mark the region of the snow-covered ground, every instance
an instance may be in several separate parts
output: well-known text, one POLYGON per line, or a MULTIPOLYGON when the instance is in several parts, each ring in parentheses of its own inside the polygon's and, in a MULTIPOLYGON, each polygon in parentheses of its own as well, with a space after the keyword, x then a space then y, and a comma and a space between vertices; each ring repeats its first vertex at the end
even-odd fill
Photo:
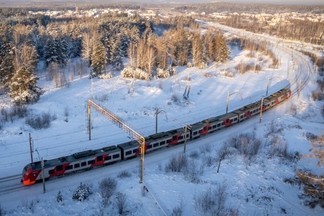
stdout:
MULTIPOLYGON (((138 182, 139 163, 137 159, 125 161, 109 166, 52 180, 46 183, 47 194, 42 194, 42 184, 24 188, 13 192, 0 193, 0 205, 7 215, 117 215, 116 194, 112 197, 109 205, 104 209, 98 184, 103 178, 110 177, 117 179, 117 191, 126 194, 126 209, 128 215, 170 215, 176 207, 180 207, 185 215, 203 215, 196 204, 203 193, 224 186, 226 192, 224 210, 236 212, 240 215, 321 215, 322 208, 309 209, 299 197, 303 192, 299 186, 285 183, 285 179, 294 178, 296 169, 311 169, 318 174, 324 175, 324 168, 316 166, 316 160, 305 157, 298 161, 270 155, 272 146, 270 142, 276 135, 283 145, 287 145, 289 153, 309 154, 310 145, 306 137, 307 131, 317 135, 323 135, 323 116, 321 116, 322 103, 312 101, 310 94, 316 84, 312 74, 309 83, 304 88, 299 96, 295 95, 288 101, 265 114, 261 123, 255 118, 197 140, 188 143, 187 151, 190 167, 198 172, 198 181, 192 181, 187 174, 166 172, 165 167, 170 158, 183 152, 183 146, 181 145, 149 154, 145 157, 145 172, 144 183, 149 191, 143 197, 142 186, 138 182), (219 150, 225 142, 242 133, 253 133, 257 139, 261 140, 260 152, 250 160, 236 152, 222 160, 219 174, 216 172, 218 164, 217 159, 219 150), (80 202, 72 200, 72 194, 76 189, 80 182, 91 184, 94 193, 86 201, 80 202), (116 177, 125 169, 132 177, 122 178, 116 177), (56 199, 59 190, 64 200, 59 204, 56 199)), ((40 154, 34 153, 35 161, 41 157, 48 159, 67 155, 83 150, 118 144, 130 139, 125 133, 100 114, 92 110, 92 140, 88 141, 86 106, 87 100, 91 97, 123 119, 133 128, 145 136, 155 133, 155 122, 154 107, 164 110, 158 117, 158 131, 165 131, 200 121, 207 118, 225 113, 226 95, 230 94, 229 111, 236 109, 259 99, 266 94, 266 89, 269 85, 269 94, 288 84, 287 77, 292 83, 298 73, 307 73, 303 62, 296 60, 297 67, 292 64, 291 53, 279 48, 274 49, 281 60, 280 69, 267 68, 269 59, 265 58, 263 70, 257 73, 249 72, 242 74, 235 73, 228 77, 223 71, 229 71, 240 61, 256 61, 256 59, 248 59, 245 52, 233 48, 232 58, 229 62, 219 65, 212 65, 204 69, 178 67, 176 75, 168 79, 156 79, 149 81, 136 81, 122 78, 116 73, 112 79, 103 80, 83 78, 77 79, 64 88, 54 88, 52 83, 40 82, 41 87, 47 90, 36 104, 28 106, 29 112, 34 114, 49 113, 56 117, 49 129, 35 130, 26 125, 24 119, 16 120, 12 123, 5 123, 0 133, 0 178, 21 173, 23 166, 30 162, 29 147, 29 133, 31 133, 34 147, 40 154), (187 84, 191 86, 189 101, 181 98, 187 84)), ((8 99, 2 96, 0 107, 8 107, 8 99)), ((18 181, 11 184, 19 185, 18 181)))

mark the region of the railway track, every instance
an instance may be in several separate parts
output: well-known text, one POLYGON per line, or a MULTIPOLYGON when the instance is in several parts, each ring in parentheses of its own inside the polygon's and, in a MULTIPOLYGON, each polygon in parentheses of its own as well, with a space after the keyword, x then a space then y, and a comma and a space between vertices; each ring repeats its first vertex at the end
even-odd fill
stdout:
POLYGON ((0 195, 4 195, 5 194, 17 191, 22 190, 24 187, 20 184, 21 174, 15 174, 17 175, 13 175, 0 178, 0 195))
POLYGON ((298 66, 298 71, 294 77, 286 77, 290 81, 291 87, 292 95, 297 95, 307 85, 310 80, 311 76, 314 72, 310 62, 305 60, 305 56, 299 52, 289 47, 290 45, 283 40, 285 39, 281 39, 274 37, 265 35, 251 32, 226 26, 216 23, 211 23, 200 20, 202 25, 210 26, 218 28, 225 32, 227 32, 238 35, 244 38, 255 38, 259 40, 264 40, 269 42, 284 52, 293 54, 294 58, 297 62, 298 66))

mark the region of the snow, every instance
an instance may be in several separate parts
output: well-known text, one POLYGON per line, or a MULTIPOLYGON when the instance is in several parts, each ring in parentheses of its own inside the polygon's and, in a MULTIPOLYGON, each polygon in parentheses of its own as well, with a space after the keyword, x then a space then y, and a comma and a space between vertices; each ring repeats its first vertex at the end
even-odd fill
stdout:
MULTIPOLYGON (((287 178, 294 178, 296 169, 312 170, 319 175, 324 175, 324 169, 316 165, 316 160, 304 157, 296 163, 283 158, 269 156, 269 139, 275 134, 286 142, 290 153, 298 152, 309 155, 310 144, 305 135, 306 131, 323 136, 323 116, 319 113, 323 103, 312 101, 309 95, 316 81, 310 78, 310 83, 304 88, 299 97, 295 95, 287 102, 265 113, 261 123, 255 118, 197 140, 188 143, 187 152, 188 157, 194 152, 198 152, 198 158, 192 160, 197 168, 203 167, 203 171, 199 176, 200 183, 191 183, 183 173, 166 173, 164 168, 172 156, 183 153, 183 145, 168 148, 146 155, 144 184, 150 191, 143 197, 142 185, 138 183, 139 167, 138 159, 125 161, 108 166, 56 179, 46 182, 47 193, 42 194, 42 185, 39 184, 12 192, 0 193, 1 208, 9 215, 116 215, 116 195, 112 197, 109 206, 103 209, 98 183, 105 177, 113 177, 118 181, 117 191, 126 194, 128 215, 170 215, 175 207, 181 206, 184 215, 201 215, 195 205, 195 200, 201 193, 225 184, 227 197, 225 204, 226 208, 237 210, 240 215, 277 215, 281 214, 294 215, 321 215, 322 211, 319 207, 312 209, 304 205, 299 197, 302 191, 298 186, 283 182, 287 178), (220 169, 220 173, 216 173, 217 165, 216 160, 219 149, 228 139, 242 133, 254 133, 263 143, 259 154, 250 161, 238 154, 231 155, 223 160, 220 169), (80 182, 92 184, 93 193, 88 200, 81 202, 74 201, 71 197, 80 182), (118 174, 125 169, 132 175, 128 178, 117 178, 118 174), (209 156, 215 160, 210 167, 202 165, 209 156), (58 191, 62 192, 63 200, 61 204, 56 201, 58 191), (273 134, 269 132, 273 126, 279 132, 273 134)), ((292 51, 287 48, 278 47, 274 52, 280 57, 282 65, 279 69, 269 69, 266 63, 263 70, 257 73, 251 71, 244 74, 235 73, 231 78, 221 73, 241 61, 250 61, 244 52, 233 47, 231 60, 223 64, 214 64, 204 69, 176 67, 176 75, 166 79, 155 79, 148 81, 126 79, 117 74, 111 79, 100 80, 84 77, 73 80, 67 87, 54 88, 52 83, 46 82, 45 77, 39 82, 46 91, 37 103, 27 106, 32 114, 49 113, 56 116, 49 129, 35 130, 26 125, 24 119, 16 120, 12 123, 5 123, 0 131, 0 178, 21 173, 22 168, 30 161, 28 138, 30 132, 33 140, 33 147, 38 150, 39 154, 34 153, 34 159, 44 158, 50 159, 89 149, 94 149, 124 142, 131 139, 122 131, 98 113, 92 110, 92 140, 88 141, 86 106, 87 100, 92 97, 100 104, 122 118, 133 128, 145 136, 153 134, 155 130, 155 121, 154 108, 161 108, 167 114, 161 113, 158 117, 158 131, 165 131, 200 121, 207 118, 225 113, 226 96, 230 93, 229 111, 258 100, 265 96, 268 83, 270 94, 287 85, 287 78, 292 83, 297 75, 306 73, 306 66, 301 64, 309 64, 309 60, 302 56, 295 59, 296 69, 290 64, 292 51), (181 98, 187 84, 191 86, 189 101, 181 98)), ((0 107, 8 107, 8 100, 2 96, 0 107)), ((10 183, 15 186, 20 185, 19 181, 10 183)))

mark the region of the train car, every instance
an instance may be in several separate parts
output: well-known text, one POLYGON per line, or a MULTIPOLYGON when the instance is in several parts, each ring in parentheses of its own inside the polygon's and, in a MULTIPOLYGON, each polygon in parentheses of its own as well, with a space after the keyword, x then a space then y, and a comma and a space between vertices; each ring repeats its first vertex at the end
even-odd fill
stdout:
POLYGON ((136 140, 132 140, 134 141, 131 141, 117 145, 121 150, 122 160, 126 160, 137 156, 139 152, 139 144, 136 140))
POLYGON ((188 128, 187 133, 184 128, 178 128, 180 129, 175 129, 170 131, 170 132, 172 135, 172 137, 168 144, 168 146, 170 146, 180 144, 185 142, 185 140, 189 140, 190 138, 190 133, 191 133, 189 129, 188 128))
MULTIPOLYGON (((145 145, 145 152, 151 152, 165 147, 179 144, 191 139, 196 139, 205 135, 240 122, 257 115, 260 114, 261 100, 258 101, 226 114, 206 119, 202 121, 192 124, 188 130, 181 128, 155 134, 147 137, 145 145)), ((75 153, 71 155, 50 160, 45 160, 43 169, 44 173, 44 178, 47 179, 68 174, 74 172, 104 165, 135 157, 139 154, 139 145, 137 141, 131 141, 114 146, 111 146, 95 150, 91 150, 75 153)), ((42 176, 41 175, 42 170, 41 161, 36 161, 38 162, 31 163, 24 167, 21 180, 24 185, 31 185, 41 180, 42 176)), ((275 106, 289 98, 291 95, 290 87, 288 86, 275 93, 268 96, 263 99, 262 111, 265 111, 275 106)))
POLYGON ((146 138, 146 151, 144 152, 149 152, 157 150, 164 147, 168 146, 171 141, 173 137, 173 134, 169 132, 161 132, 156 134, 150 135, 150 136, 146 138))
POLYGON ((207 134, 214 132, 221 129, 225 127, 231 126, 232 124, 236 124, 238 121, 238 115, 235 113, 230 113, 219 116, 210 118, 194 124, 192 125, 191 126, 191 139, 196 139, 207 134))
MULTIPOLYGON (((122 160, 121 159, 121 150, 115 146, 111 146, 96 150, 89 150, 81 152, 75 153, 71 155, 50 160, 44 160, 44 168, 43 166, 44 177, 46 180, 52 178, 60 176, 74 172, 108 164, 122 160)), ((42 170, 41 161, 36 161, 38 162, 31 163, 24 167, 21 181, 25 186, 34 184, 42 179, 42 175, 41 174, 42 170)))

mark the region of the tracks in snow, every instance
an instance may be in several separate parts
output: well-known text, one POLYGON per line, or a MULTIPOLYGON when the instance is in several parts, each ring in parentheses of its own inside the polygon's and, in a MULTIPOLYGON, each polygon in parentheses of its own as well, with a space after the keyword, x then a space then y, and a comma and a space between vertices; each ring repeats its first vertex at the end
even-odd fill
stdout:
POLYGON ((2 195, 13 192, 18 191, 23 189, 25 187, 20 183, 21 175, 22 174, 15 174, 17 175, 8 176, 1 178, 0 179, 0 195, 2 195))

